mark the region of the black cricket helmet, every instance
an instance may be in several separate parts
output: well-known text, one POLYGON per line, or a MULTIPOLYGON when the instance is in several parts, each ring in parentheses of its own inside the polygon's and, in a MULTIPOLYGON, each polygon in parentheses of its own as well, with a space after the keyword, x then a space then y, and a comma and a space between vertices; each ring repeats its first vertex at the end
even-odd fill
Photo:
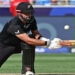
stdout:
POLYGON ((19 17, 20 15, 22 19, 26 22, 30 22, 32 18, 34 11, 34 10, 31 4, 26 2, 21 2, 23 3, 19 3, 16 9, 17 14, 19 14, 19 17), (22 13, 31 13, 31 17, 30 15, 29 19, 24 18, 21 14, 22 13))
POLYGON ((21 2, 23 3, 19 3, 16 9, 16 12, 19 13, 34 13, 34 10, 31 4, 26 2, 21 2))

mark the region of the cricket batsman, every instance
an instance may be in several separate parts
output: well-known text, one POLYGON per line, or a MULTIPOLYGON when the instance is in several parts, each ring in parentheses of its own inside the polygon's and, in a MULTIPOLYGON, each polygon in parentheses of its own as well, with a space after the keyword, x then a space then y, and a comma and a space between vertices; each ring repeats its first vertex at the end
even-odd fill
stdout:
POLYGON ((50 49, 54 49, 61 48, 61 44, 60 46, 59 43, 61 40, 60 38, 55 38, 52 40, 46 38, 41 35, 38 30, 36 20, 34 16, 34 10, 31 4, 30 3, 22 2, 23 3, 19 3, 16 9, 17 16, 16 16, 8 22, 5 25, 0 35, 0 68, 5 61, 6 61, 9 56, 15 53, 21 52, 21 50, 23 50, 22 63, 22 75, 34 75, 35 73, 34 65, 35 59, 35 47, 38 46, 44 46, 50 49), (30 30, 33 33, 29 34, 30 30))

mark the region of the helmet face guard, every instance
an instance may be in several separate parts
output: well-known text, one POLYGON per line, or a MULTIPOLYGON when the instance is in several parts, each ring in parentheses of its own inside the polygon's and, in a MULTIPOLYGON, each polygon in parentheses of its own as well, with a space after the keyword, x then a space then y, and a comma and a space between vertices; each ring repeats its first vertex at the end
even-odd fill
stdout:
POLYGON ((23 20, 23 21, 27 23, 31 23, 33 20, 33 15, 31 15, 28 19, 24 17, 22 16, 24 15, 20 15, 20 16, 23 20))

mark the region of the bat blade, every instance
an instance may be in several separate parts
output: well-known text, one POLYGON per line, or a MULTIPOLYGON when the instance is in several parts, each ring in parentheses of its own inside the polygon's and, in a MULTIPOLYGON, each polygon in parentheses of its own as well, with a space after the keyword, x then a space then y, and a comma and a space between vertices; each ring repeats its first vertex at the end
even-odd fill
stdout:
POLYGON ((58 43, 61 44, 59 45, 66 46, 75 47, 75 40, 64 40, 58 43))

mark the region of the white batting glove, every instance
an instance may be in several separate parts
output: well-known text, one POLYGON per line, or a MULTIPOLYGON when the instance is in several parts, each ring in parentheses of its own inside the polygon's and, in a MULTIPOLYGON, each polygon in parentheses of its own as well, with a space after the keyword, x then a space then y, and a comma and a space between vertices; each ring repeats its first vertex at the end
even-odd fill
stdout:
POLYGON ((46 41, 50 41, 51 40, 44 37, 42 37, 38 40, 46 41))
POLYGON ((62 41, 60 38, 54 38, 51 42, 51 44, 47 47, 50 49, 57 49, 62 47, 63 46, 59 45, 59 42, 62 41))
POLYGON ((59 42, 62 41, 60 38, 54 38, 51 42, 51 40, 44 37, 41 37, 40 40, 47 41, 47 45, 42 47, 46 47, 50 49, 57 49, 62 47, 63 46, 59 45, 59 42))
POLYGON ((44 47, 48 47, 51 43, 50 39, 43 37, 42 37, 38 40, 47 41, 47 45, 45 46, 41 46, 44 47))

